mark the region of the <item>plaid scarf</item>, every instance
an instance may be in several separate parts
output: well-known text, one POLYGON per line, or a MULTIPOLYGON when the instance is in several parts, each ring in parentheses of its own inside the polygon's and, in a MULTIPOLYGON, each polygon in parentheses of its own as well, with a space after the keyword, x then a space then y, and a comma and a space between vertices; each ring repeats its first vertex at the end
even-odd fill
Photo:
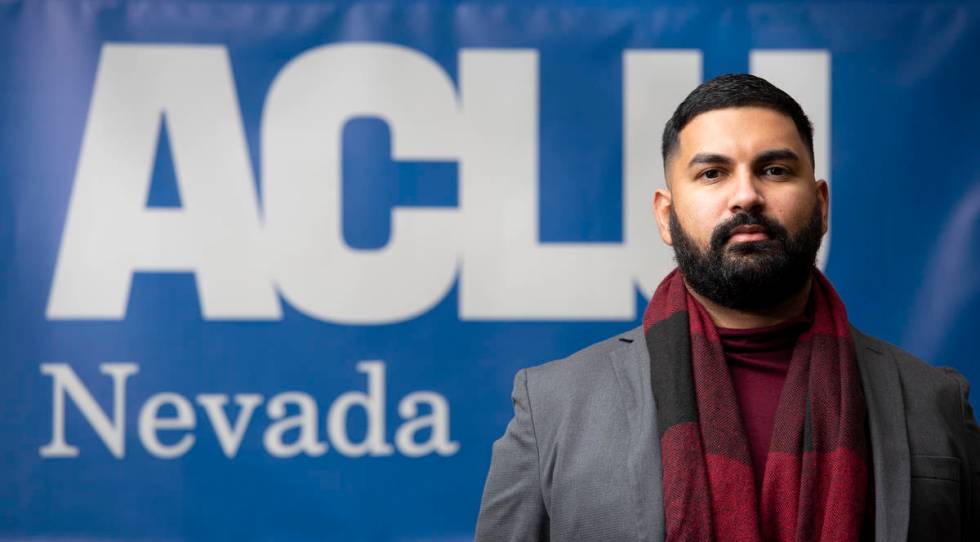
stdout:
POLYGON ((668 541, 856 541, 860 536, 868 484, 867 440, 864 431, 866 410, 844 305, 825 277, 815 268, 812 283, 813 325, 798 338, 776 412, 761 491, 756 488, 748 442, 717 330, 704 308, 689 293, 677 268, 659 284, 644 314, 643 323, 652 365, 652 380, 662 454, 664 503, 668 541))

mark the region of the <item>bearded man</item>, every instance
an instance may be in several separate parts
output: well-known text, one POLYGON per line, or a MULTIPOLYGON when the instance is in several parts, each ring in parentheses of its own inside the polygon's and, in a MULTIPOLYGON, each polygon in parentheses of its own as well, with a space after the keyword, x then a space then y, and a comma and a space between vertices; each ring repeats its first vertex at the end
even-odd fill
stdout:
POLYGON ((660 283, 643 315, 643 326, 592 346, 565 359, 520 371, 513 382, 514 417, 494 447, 475 536, 478 541, 517 540, 608 541, 631 540, 833 541, 980 540, 980 433, 967 398, 968 384, 956 370, 932 367, 894 346, 860 332, 849 324, 844 304, 814 262, 828 223, 828 184, 815 178, 812 127, 796 100, 761 78, 739 74, 718 77, 699 86, 681 103, 665 127, 662 148, 667 186, 654 194, 654 211, 663 241, 674 248, 678 267, 660 283))

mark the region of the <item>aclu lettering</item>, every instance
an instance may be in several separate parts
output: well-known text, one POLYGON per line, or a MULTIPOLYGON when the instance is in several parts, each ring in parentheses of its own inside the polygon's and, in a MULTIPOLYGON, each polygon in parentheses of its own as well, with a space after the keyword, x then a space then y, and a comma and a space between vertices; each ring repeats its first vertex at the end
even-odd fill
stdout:
MULTIPOLYGON (((396 452, 414 458, 433 454, 449 457, 459 451, 459 443, 451 440, 449 433, 449 406, 444 396, 433 391, 415 391, 403 397, 398 403, 398 412, 403 421, 395 432, 394 445, 386 441, 385 393, 385 364, 380 361, 361 361, 356 366, 358 371, 367 375, 367 392, 349 391, 337 397, 330 406, 325 417, 326 434, 333 448, 346 457, 389 456, 396 452), (349 413, 354 408, 363 409, 367 417, 367 431, 362 441, 354 442, 348 434, 347 424, 349 413), (419 434, 428 438, 419 442, 419 434)), ((300 455, 319 456, 327 452, 328 444, 319 437, 319 413, 316 399, 298 390, 275 394, 267 402, 261 394, 237 393, 231 398, 238 409, 237 418, 230 420, 226 410, 230 398, 228 394, 197 394, 193 400, 203 411, 225 456, 234 458, 258 408, 265 402, 265 416, 269 422, 263 433, 263 444, 267 453, 275 457, 288 458, 300 455), (296 408, 296 414, 286 416, 289 406, 296 408), (298 437, 286 438, 294 430, 298 431, 298 437)), ((100 371, 111 377, 113 384, 112 417, 108 416, 70 366, 64 363, 43 363, 40 372, 53 378, 52 439, 38 451, 45 458, 78 457, 79 448, 66 442, 65 432, 65 398, 69 397, 109 451, 117 458, 125 457, 126 382, 139 371, 136 363, 100 363, 100 371)), ((180 458, 194 446, 196 439, 194 432, 199 428, 195 409, 188 398, 176 392, 162 392, 149 396, 138 412, 138 438, 145 450, 155 457, 166 459, 180 458), (172 445, 161 442, 160 432, 177 432, 180 436, 172 445), (160 411, 167 405, 177 414, 164 417, 160 411)))
MULTIPOLYGON (((48 319, 124 319, 135 272, 189 272, 195 275, 203 318, 225 320, 276 320, 282 317, 281 297, 312 318, 343 324, 377 324, 413 319, 438 303, 458 280, 460 318, 470 320, 533 320, 634 319, 636 289, 648 294, 673 264, 669 248, 662 245, 649 209, 652 191, 663 183, 659 133, 673 109, 702 78, 700 50, 628 50, 623 52, 623 243, 543 243, 539 241, 538 143, 538 54, 532 49, 461 49, 457 85, 433 59, 406 47, 377 43, 323 45, 297 56, 277 74, 266 96, 261 121, 260 207, 228 52, 220 45, 107 44, 103 47, 47 308, 48 319), (390 127, 393 160, 457 162, 459 207, 398 207, 393 210, 388 245, 376 250, 355 250, 342 239, 341 131, 349 120, 361 117, 380 118, 390 127), (164 115, 183 207, 162 209, 146 207, 157 138, 164 115)), ((757 50, 750 52, 750 69, 797 97, 816 125, 816 174, 828 176, 830 58, 826 51, 757 50)))

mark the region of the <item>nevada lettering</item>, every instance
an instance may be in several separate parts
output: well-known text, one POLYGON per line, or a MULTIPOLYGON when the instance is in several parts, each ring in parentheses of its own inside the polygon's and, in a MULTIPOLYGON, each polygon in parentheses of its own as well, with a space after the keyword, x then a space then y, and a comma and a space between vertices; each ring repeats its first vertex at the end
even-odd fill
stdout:
MULTIPOLYGON (((397 411, 402 420, 394 434, 394 445, 386 440, 386 389, 385 363, 376 360, 357 362, 356 369, 367 376, 367 391, 347 391, 338 396, 326 411, 323 426, 330 445, 320 437, 321 418, 316 399, 304 392, 288 391, 276 394, 267 400, 260 394, 249 393, 227 394, 197 394, 193 400, 204 413, 223 453, 228 458, 235 457, 262 404, 265 403, 264 416, 267 422, 262 437, 263 447, 269 455, 280 458, 291 458, 302 454, 314 457, 324 455, 331 445, 337 453, 350 458, 388 456, 397 453, 412 459, 429 455, 452 456, 461 446, 450 438, 448 401, 441 394, 431 391, 413 391, 400 399, 397 411), (367 418, 367 433, 358 443, 352 440, 347 429, 348 416, 353 409, 362 409, 367 418), (238 414, 231 416, 227 407, 233 403, 238 414), (298 429, 298 437, 287 439, 286 434, 298 429), (296 414, 287 415, 287 406, 295 406, 296 414)), ((78 409, 91 428, 114 457, 120 459, 126 456, 126 384, 140 370, 136 363, 102 363, 99 370, 113 379, 112 418, 102 408, 68 363, 43 363, 39 371, 52 378, 52 438, 38 450, 43 458, 72 458, 80 456, 79 447, 67 443, 65 417, 68 398, 78 409)), ((196 443, 196 431, 205 426, 197 421, 197 410, 188 398, 177 392, 160 392, 149 397, 138 410, 138 438, 146 452, 160 459, 175 459, 187 454, 196 443), (160 432, 176 432, 180 437, 166 445, 160 438, 160 432), (164 406, 172 407, 176 415, 167 417, 160 415, 164 406)))

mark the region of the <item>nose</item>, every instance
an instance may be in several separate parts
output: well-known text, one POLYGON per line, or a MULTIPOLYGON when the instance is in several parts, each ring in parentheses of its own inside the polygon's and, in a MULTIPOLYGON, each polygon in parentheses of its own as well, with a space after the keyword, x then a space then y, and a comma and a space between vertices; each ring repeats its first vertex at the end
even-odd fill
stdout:
POLYGON ((732 180, 732 191, 730 197, 729 206, 730 210, 733 214, 742 211, 751 213, 759 211, 765 204, 765 200, 760 189, 759 180, 755 175, 750 172, 744 170, 737 173, 732 180))

